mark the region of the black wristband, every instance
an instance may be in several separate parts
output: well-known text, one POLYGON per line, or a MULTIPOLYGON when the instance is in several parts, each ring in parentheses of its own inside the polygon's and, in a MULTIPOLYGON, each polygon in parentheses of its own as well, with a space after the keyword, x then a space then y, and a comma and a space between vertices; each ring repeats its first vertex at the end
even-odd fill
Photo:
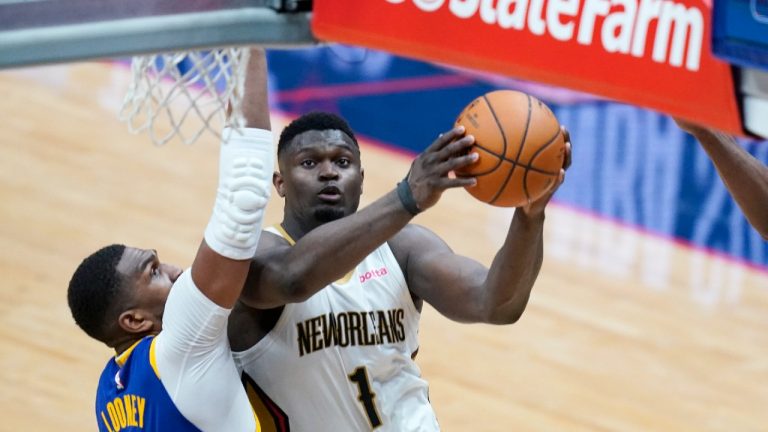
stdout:
POLYGON ((406 178, 397 184, 397 192, 400 200, 404 208, 412 215, 416 215, 421 212, 414 198, 406 177, 406 178))

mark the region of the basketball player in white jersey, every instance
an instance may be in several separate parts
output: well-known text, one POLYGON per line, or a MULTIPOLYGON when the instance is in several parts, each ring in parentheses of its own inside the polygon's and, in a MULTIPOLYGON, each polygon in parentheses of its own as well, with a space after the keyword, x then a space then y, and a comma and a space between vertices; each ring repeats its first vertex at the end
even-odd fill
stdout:
POLYGON ((413 359, 419 347, 418 336, 420 312, 424 300, 453 321, 512 324, 522 315, 542 262, 542 233, 545 206, 561 182, 570 159, 570 142, 567 146, 566 164, 547 195, 515 212, 505 241, 489 269, 474 260, 456 254, 429 229, 409 223, 414 215, 435 205, 445 189, 474 184, 474 178, 451 178, 450 171, 475 162, 475 156, 466 152, 475 139, 459 127, 444 133, 414 161, 407 177, 385 196, 357 212, 363 179, 359 146, 346 121, 332 114, 311 113, 294 121, 282 132, 278 147, 278 171, 272 177, 277 193, 285 199, 283 223, 263 233, 241 299, 230 318, 229 335, 236 363, 244 371, 243 379, 264 430, 328 432, 377 430, 382 431, 434 431, 440 429, 428 398, 427 385, 413 359))
POLYGON ((764 239, 768 240, 768 168, 750 154, 731 136, 716 130, 691 123, 680 119, 675 119, 679 126, 698 140, 713 162, 722 180, 750 223, 761 235, 764 239))

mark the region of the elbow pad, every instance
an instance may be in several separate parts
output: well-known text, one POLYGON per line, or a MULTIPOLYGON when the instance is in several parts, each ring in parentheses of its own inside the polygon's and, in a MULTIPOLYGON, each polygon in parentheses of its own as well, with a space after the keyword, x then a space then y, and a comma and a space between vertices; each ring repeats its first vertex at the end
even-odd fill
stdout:
POLYGON ((221 147, 219 169, 219 183, 212 215, 205 231, 205 240, 209 247, 222 256, 236 260, 251 259, 256 250, 261 232, 264 211, 270 195, 272 174, 274 165, 273 136, 270 130, 243 128, 239 134, 227 128, 221 133, 224 138, 221 147))

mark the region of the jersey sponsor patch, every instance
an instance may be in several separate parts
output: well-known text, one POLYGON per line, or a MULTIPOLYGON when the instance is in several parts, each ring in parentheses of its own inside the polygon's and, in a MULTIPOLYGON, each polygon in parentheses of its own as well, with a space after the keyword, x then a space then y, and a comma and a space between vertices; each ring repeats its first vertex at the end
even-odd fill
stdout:
POLYGON ((372 279, 380 278, 387 275, 388 271, 386 267, 380 267, 382 268, 369 270, 364 272, 359 275, 359 280, 361 284, 362 284, 372 279))

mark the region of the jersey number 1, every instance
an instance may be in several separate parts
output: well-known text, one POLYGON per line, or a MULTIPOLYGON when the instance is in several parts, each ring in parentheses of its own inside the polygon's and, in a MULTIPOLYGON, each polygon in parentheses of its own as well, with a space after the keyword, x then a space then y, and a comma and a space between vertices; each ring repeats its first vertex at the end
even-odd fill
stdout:
POLYGON ((375 404, 375 399, 376 395, 372 392, 367 373, 367 369, 363 366, 359 366, 353 373, 349 375, 349 379, 356 384, 357 384, 359 392, 358 399, 362 404, 365 410, 372 428, 380 427, 382 423, 377 411, 375 404))

